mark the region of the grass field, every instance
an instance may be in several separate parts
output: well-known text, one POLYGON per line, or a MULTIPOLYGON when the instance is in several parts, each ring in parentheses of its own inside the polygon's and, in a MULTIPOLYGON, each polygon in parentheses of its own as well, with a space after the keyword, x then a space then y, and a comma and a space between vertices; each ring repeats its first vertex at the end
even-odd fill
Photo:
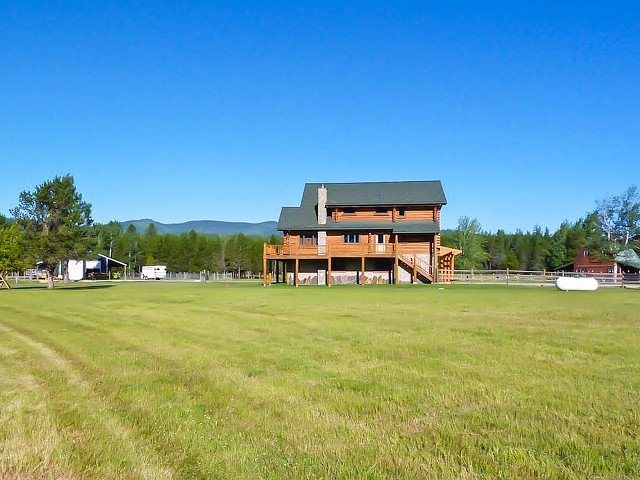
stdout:
POLYGON ((54 289, 26 288, 0 292, 0 478, 635 478, 640 477, 640 291, 604 288, 596 292, 559 292, 551 288, 462 286, 388 287, 383 286, 305 287, 262 287, 255 284, 185 284, 152 282, 123 284, 75 285, 54 289))

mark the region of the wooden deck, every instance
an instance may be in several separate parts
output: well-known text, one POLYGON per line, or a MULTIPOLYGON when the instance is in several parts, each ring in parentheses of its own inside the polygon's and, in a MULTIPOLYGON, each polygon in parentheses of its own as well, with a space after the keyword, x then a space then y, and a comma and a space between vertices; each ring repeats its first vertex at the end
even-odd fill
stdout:
POLYGON ((396 243, 376 244, 363 242, 358 244, 328 245, 301 245, 297 244, 279 245, 272 245, 264 244, 264 271, 266 276, 267 268, 267 261, 274 261, 295 260, 297 278, 297 266, 299 260, 327 260, 329 275, 331 274, 331 258, 361 258, 363 275, 364 275, 364 258, 388 258, 394 260, 394 279, 397 284, 399 266, 412 274, 414 284, 420 277, 430 282, 449 283, 453 282, 453 269, 455 255, 460 254, 460 250, 441 246, 437 246, 437 254, 432 259, 430 264, 417 255, 431 254, 431 249, 423 245, 396 243), (434 269, 435 264, 438 268, 434 269))

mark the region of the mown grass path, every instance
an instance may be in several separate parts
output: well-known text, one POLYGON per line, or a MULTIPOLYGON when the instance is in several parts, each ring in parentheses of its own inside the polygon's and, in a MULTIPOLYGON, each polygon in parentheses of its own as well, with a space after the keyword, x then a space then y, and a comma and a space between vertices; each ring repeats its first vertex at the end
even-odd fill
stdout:
POLYGON ((183 284, 156 282, 148 283, 74 285, 53 290, 26 288, 0 292, 0 478, 53 478, 637 478, 640 474, 640 292, 618 289, 565 293, 548 288, 479 286, 425 287, 348 286, 333 288, 262 287, 254 284, 183 284))

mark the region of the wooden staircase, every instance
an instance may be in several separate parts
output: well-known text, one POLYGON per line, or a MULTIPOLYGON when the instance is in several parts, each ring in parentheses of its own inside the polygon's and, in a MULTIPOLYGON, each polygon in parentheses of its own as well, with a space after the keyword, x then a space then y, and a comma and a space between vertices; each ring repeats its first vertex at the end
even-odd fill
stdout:
POLYGON ((432 266, 414 254, 398 254, 399 263, 404 264, 403 268, 413 275, 414 263, 417 276, 422 278, 423 283, 425 280, 431 283, 435 283, 435 280, 432 266))
POLYGON ((11 288, 8 282, 6 281, 1 272, 0 273, 0 289, 3 288, 11 289, 11 288))

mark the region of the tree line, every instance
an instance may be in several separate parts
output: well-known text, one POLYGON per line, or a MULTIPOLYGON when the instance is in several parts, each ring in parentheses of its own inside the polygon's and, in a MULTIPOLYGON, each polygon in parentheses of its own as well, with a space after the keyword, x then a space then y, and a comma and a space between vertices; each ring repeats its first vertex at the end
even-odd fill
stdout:
POLYGON ((68 260, 96 258, 97 254, 107 255, 128 264, 131 271, 138 271, 142 265, 164 264, 170 272, 197 272, 206 270, 214 272, 233 271, 238 273, 262 271, 263 243, 282 244, 282 237, 274 234, 270 238, 247 236, 241 233, 225 236, 200 234, 192 231, 178 235, 169 234, 159 235, 153 223, 143 232, 138 232, 132 224, 125 232, 119 223, 95 224, 91 217, 91 205, 83 200, 81 195, 76 189, 73 176, 67 175, 40 184, 32 191, 24 191, 20 194, 18 206, 10 210, 13 219, 8 219, 0 215, 0 272, 19 271, 38 266, 46 272, 49 289, 53 287, 53 271, 61 263, 68 281, 68 260))
POLYGON ((532 232, 518 230, 514 233, 507 233, 500 229, 495 233, 483 231, 478 220, 467 217, 460 218, 456 229, 442 234, 441 241, 443 245, 461 249, 464 253, 456 258, 456 269, 472 269, 555 270, 574 261, 582 247, 586 247, 604 259, 611 259, 622 250, 630 248, 640 250, 640 196, 636 186, 631 186, 621 194, 597 201, 595 209, 573 223, 566 221, 552 234, 547 227, 543 232, 541 227, 535 227, 532 232))
MULTIPOLYGON (((131 271, 138 271, 142 265, 163 264, 169 271, 180 272, 212 271, 257 272, 262 270, 263 243, 282 244, 282 236, 273 234, 270 238, 246 236, 242 233, 226 236, 200 234, 192 231, 178 235, 158 233, 153 223, 142 233, 131 224, 125 231, 119 223, 95 224, 91 217, 91 206, 75 188, 73 177, 66 175, 43 183, 31 191, 21 192, 17 206, 11 210, 12 220, 0 216, 0 272, 17 271, 35 267, 37 262, 47 273, 49 288, 53 288, 52 272, 60 262, 65 267, 70 259, 88 259, 103 254, 127 263, 131 271)), ((597 201, 595 209, 574 223, 564 221, 555 233, 537 227, 531 232, 484 232, 476 218, 461 217, 455 230, 442 233, 441 244, 461 249, 464 253, 456 258, 456 269, 487 269, 554 270, 573 261, 583 246, 605 258, 612 258, 620 251, 627 248, 640 249, 640 201, 637 189, 634 185, 621 194, 597 201)))
POLYGON ((142 265, 165 264, 170 272, 192 272, 209 271, 213 272, 234 271, 239 275, 245 272, 255 272, 262 271, 263 243, 282 244, 282 237, 278 235, 268 237, 248 236, 241 233, 230 235, 221 235, 197 233, 193 230, 187 233, 176 234, 159 234, 154 224, 150 224, 144 232, 138 232, 132 223, 125 231, 117 221, 106 224, 96 224, 89 229, 90 245, 90 252, 107 255, 127 263, 132 271, 138 271, 142 265))

